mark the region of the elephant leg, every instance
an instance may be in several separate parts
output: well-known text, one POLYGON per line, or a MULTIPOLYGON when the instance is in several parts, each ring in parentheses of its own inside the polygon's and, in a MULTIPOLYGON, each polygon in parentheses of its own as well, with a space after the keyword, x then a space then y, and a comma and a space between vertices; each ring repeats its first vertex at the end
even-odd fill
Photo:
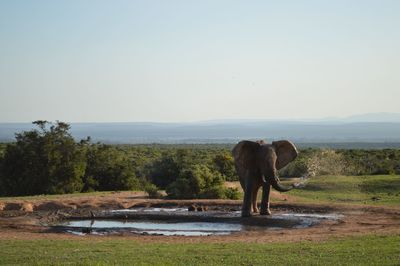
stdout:
POLYGON ((258 213, 259 211, 257 204, 257 196, 259 188, 258 186, 254 186, 252 193, 252 205, 253 211, 254 213, 258 213))
POLYGON ((270 203, 269 205, 270 192, 271 186, 269 182, 268 183, 264 183, 262 187, 263 191, 262 195, 261 208, 260 215, 271 215, 271 212, 269 208, 270 203))
POLYGON ((245 187, 243 203, 242 208, 242 217, 247 217, 251 216, 251 204, 253 187, 253 183, 250 178, 247 178, 245 183, 245 187))

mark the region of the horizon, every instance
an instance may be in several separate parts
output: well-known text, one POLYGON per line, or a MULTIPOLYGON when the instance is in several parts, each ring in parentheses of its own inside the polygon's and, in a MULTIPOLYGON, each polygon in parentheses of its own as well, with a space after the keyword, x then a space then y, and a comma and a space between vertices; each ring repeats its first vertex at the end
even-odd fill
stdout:
POLYGON ((48 1, 0 2, 0 98, 4 100, 0 106, 0 122, 21 122, 42 119, 81 122, 144 122, 179 123, 214 120, 241 119, 305 120, 327 117, 342 117, 375 112, 400 113, 400 106, 396 103, 400 95, 400 80, 397 71, 400 67, 400 16, 400 1, 347 1, 323 2, 309 0, 303 1, 264 2, 255 1, 251 5, 243 1, 204 1, 200 3, 192 1, 147 2, 121 1, 114 3, 103 1, 48 1))
POLYGON ((82 122, 76 121, 63 121, 58 119, 54 120, 40 119, 29 121, 12 121, 8 122, 0 121, 0 124, 30 124, 38 120, 45 120, 51 123, 58 121, 65 122, 71 124, 81 124, 88 123, 86 124, 117 123, 143 123, 166 124, 181 124, 212 123, 219 122, 223 123, 234 122, 236 123, 241 122, 305 122, 303 123, 314 122, 318 123, 322 122, 325 123, 334 122, 349 122, 347 123, 356 122, 369 122, 374 123, 378 122, 389 123, 395 122, 396 123, 400 122, 400 113, 380 112, 374 113, 359 113, 347 116, 333 117, 300 118, 295 119, 285 118, 219 118, 206 120, 184 121, 86 121, 82 122))
MULTIPOLYGON (((72 126, 70 133, 77 141, 90 136, 92 141, 113 144, 145 144, 158 143, 162 144, 235 143, 241 139, 265 139, 270 140, 289 139, 297 143, 322 143, 322 147, 328 145, 338 147, 353 147, 364 148, 371 147, 378 148, 399 147, 400 139, 400 114, 378 114, 374 114, 353 116, 340 119, 298 121, 290 120, 217 120, 194 122, 173 123, 161 122, 86 122, 68 123, 72 126), (347 146, 342 143, 365 143, 347 146)), ((34 124, 28 122, 24 123, 0 123, 0 142, 13 142, 16 132, 28 131, 37 128, 34 124)))

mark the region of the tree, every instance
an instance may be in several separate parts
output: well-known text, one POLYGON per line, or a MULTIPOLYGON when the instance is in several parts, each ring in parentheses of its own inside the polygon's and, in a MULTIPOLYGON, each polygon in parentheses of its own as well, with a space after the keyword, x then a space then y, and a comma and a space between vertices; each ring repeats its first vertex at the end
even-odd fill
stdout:
POLYGON ((3 187, 3 193, 7 195, 25 195, 66 193, 79 192, 83 186, 82 177, 84 174, 86 165, 85 158, 85 143, 77 144, 69 133, 69 124, 58 121, 54 124, 41 120, 32 122, 40 128, 16 134, 16 143, 8 144, 5 151, 2 166, 1 182, 3 187))
POLYGON ((135 170, 131 161, 124 151, 108 145, 100 144, 90 145, 87 154, 87 166, 85 176, 83 177, 84 185, 83 191, 87 191, 100 190, 104 191, 117 190, 131 190, 138 189, 140 186, 139 181, 135 174, 135 170))
POLYGON ((223 152, 220 154, 218 154, 214 157, 213 162, 217 171, 221 173, 223 175, 225 180, 230 181, 237 181, 238 179, 235 168, 233 158, 231 154, 227 152, 223 152))
POLYGON ((172 154, 167 154, 169 155, 165 155, 160 159, 153 164, 152 170, 150 174, 150 179, 152 183, 153 183, 160 188, 165 189, 169 184, 173 182, 178 178, 181 168, 177 162, 172 154))

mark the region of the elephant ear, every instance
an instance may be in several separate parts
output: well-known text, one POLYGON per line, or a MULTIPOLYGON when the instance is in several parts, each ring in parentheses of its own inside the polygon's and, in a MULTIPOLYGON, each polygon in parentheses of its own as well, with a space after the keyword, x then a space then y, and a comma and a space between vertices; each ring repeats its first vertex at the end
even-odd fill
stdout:
POLYGON ((235 162, 236 165, 242 168, 247 169, 254 169, 257 167, 256 162, 256 155, 261 145, 259 143, 251 141, 241 141, 236 145, 232 151, 232 154, 234 158, 235 162))
POLYGON ((277 156, 276 167, 278 170, 284 167, 289 163, 295 159, 297 157, 298 153, 297 149, 293 143, 287 140, 282 140, 280 141, 273 141, 272 144, 274 146, 277 156))

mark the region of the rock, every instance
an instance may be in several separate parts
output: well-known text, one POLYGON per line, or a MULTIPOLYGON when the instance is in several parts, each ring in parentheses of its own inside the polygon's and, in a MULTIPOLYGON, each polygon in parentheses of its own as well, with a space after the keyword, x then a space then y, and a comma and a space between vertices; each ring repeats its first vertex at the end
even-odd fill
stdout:
POLYGON ((82 233, 86 234, 90 234, 92 231, 92 229, 90 228, 82 228, 82 233))
POLYGON ((208 207, 206 206, 198 206, 197 209, 197 211, 202 212, 203 211, 207 211, 208 209, 208 207))
POLYGON ((196 211, 196 206, 194 205, 192 205, 188 207, 188 211, 196 211))
POLYGON ((376 196, 375 196, 371 198, 372 201, 376 201, 380 200, 380 198, 376 196))
POLYGON ((49 202, 44 202, 36 206, 35 206, 34 210, 37 211, 49 211, 63 209, 72 209, 72 207, 66 204, 60 202, 56 202, 48 201, 49 202))
POLYGON ((25 203, 22 204, 21 209, 22 211, 29 212, 33 212, 33 205, 30 203, 25 202, 25 203))
POLYGON ((7 203, 4 208, 4 210, 17 211, 21 210, 22 208, 22 204, 20 203, 7 203))

